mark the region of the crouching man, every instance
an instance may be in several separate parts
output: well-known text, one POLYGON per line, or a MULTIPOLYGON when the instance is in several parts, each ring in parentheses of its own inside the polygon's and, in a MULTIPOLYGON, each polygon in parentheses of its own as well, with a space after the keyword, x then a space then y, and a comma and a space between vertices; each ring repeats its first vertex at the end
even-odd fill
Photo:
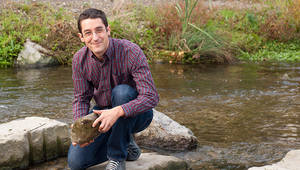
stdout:
POLYGON ((126 170, 125 161, 133 161, 139 158, 141 152, 134 140, 133 134, 141 131, 148 127, 152 120, 153 116, 153 108, 157 105, 159 98, 145 55, 137 45, 127 40, 114 39, 110 37, 110 30, 105 13, 97 9, 90 8, 81 13, 78 19, 79 39, 86 44, 74 55, 72 65, 74 89, 73 114, 74 121, 81 117, 93 112, 100 116, 94 121, 93 126, 101 122, 99 129, 101 135, 94 140, 81 145, 73 142, 70 147, 68 155, 68 161, 69 167, 73 170, 82 170, 109 160, 105 170, 126 170), (89 112, 90 102, 93 97, 96 104, 89 112))

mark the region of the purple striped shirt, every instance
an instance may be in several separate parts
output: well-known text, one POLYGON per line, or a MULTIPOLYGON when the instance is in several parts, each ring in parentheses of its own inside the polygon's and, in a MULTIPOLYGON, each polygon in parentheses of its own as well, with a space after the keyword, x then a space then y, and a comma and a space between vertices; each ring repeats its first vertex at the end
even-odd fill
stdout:
POLYGON ((105 59, 101 62, 86 46, 82 48, 74 55, 72 64, 74 89, 73 116, 74 121, 83 116, 87 115, 89 111, 91 98, 93 98, 98 106, 102 108, 112 107, 111 98, 111 92, 114 87, 120 84, 125 84, 129 85, 138 91, 139 94, 137 98, 125 104, 121 105, 125 113, 126 117, 130 117, 135 116, 155 107, 159 101, 159 97, 156 89, 153 80, 146 58, 139 46, 127 40, 116 39, 109 37, 109 46, 103 57, 105 59))

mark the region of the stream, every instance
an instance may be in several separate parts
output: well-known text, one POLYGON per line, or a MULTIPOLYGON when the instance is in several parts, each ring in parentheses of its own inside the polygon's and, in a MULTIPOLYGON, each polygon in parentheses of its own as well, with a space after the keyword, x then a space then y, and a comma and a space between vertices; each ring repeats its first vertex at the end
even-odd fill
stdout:
MULTIPOLYGON (((300 97, 299 93, 300 75, 300 63, 272 62, 259 62, 243 61, 229 64, 204 64, 186 65, 163 63, 153 63, 149 64, 156 87, 160 96, 160 102, 155 109, 167 115, 174 120, 192 130, 198 141, 198 147, 192 151, 181 152, 159 151, 160 154, 169 155, 183 159, 190 163, 193 169, 222 170, 243 170, 255 166, 262 166, 274 163, 282 159, 289 150, 300 149, 300 97)), ((71 66, 60 66, 56 67, 36 68, 16 68, 0 69, 0 124, 13 120, 20 119, 30 116, 41 116, 61 121, 71 125, 73 121, 72 116, 73 87, 71 66)), ((65 156, 39 164, 31 165, 27 169, 68 169, 65 156)))

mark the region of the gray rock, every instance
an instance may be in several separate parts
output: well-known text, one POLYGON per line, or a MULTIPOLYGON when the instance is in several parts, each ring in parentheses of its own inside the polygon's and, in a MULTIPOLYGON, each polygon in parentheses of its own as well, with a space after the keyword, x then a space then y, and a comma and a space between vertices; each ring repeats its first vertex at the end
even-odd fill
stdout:
POLYGON ((98 115, 94 113, 92 113, 78 119, 74 122, 71 134, 71 140, 79 144, 83 144, 92 140, 99 136, 102 133, 98 131, 100 124, 99 122, 96 127, 92 127, 93 122, 98 118, 98 115))
MULTIPOLYGON (((183 160, 180 159, 172 156, 169 156, 159 155, 155 153, 142 153, 140 157, 140 158, 135 161, 126 161, 126 169, 129 170, 167 170, 165 169, 174 170, 188 170, 192 169, 188 163, 183 160)), ((88 170, 104 170, 106 166, 107 162, 104 162, 104 163, 88 168, 88 170)))
POLYGON ((50 54, 50 52, 46 49, 39 45, 27 39, 25 43, 24 44, 24 49, 19 53, 18 57, 15 62, 15 66, 18 67, 40 67, 53 65, 57 65, 59 64, 57 60, 50 56, 45 54, 50 54))
POLYGON ((10 169, 22 167, 26 166, 29 162, 37 162, 42 161, 46 159, 60 155, 67 155, 69 147, 71 143, 70 137, 70 133, 68 125, 64 123, 46 118, 36 117, 28 117, 22 120, 17 120, 2 124, 0 124, 0 169, 10 169))
POLYGON ((251 170, 299 170, 300 168, 300 150, 291 150, 293 151, 289 151, 283 159, 279 162, 274 164, 261 167, 253 167, 248 169, 251 170))
MULTIPOLYGON (((23 167, 27 165, 29 160, 29 150, 30 150, 29 146, 28 137, 28 133, 24 132, 21 132, 17 135, 8 135, 4 134, 5 139, 4 140, 1 136, 0 141, 0 169, 11 169, 19 167, 23 167)), ((3 131, 0 129, 1 133, 3 131)), ((0 126, 0 128, 2 128, 2 126, 0 126)))
POLYGON ((135 137, 136 142, 141 146, 147 147, 150 148, 158 148, 166 150, 169 150, 180 151, 192 149, 197 147, 197 139, 194 135, 192 131, 184 126, 181 125, 162 113, 153 109, 154 115, 153 119, 151 123, 148 128, 141 132, 136 134, 135 137))

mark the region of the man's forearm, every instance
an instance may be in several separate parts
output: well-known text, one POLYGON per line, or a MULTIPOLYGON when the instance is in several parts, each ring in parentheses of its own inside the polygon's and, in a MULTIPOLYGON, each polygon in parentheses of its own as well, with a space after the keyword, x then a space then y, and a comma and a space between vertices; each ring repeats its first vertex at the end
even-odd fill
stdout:
POLYGON ((83 102, 79 102, 79 101, 75 99, 73 103, 72 109, 73 111, 73 120, 75 121, 80 118, 88 114, 89 112, 90 105, 89 102, 85 103, 83 102))

